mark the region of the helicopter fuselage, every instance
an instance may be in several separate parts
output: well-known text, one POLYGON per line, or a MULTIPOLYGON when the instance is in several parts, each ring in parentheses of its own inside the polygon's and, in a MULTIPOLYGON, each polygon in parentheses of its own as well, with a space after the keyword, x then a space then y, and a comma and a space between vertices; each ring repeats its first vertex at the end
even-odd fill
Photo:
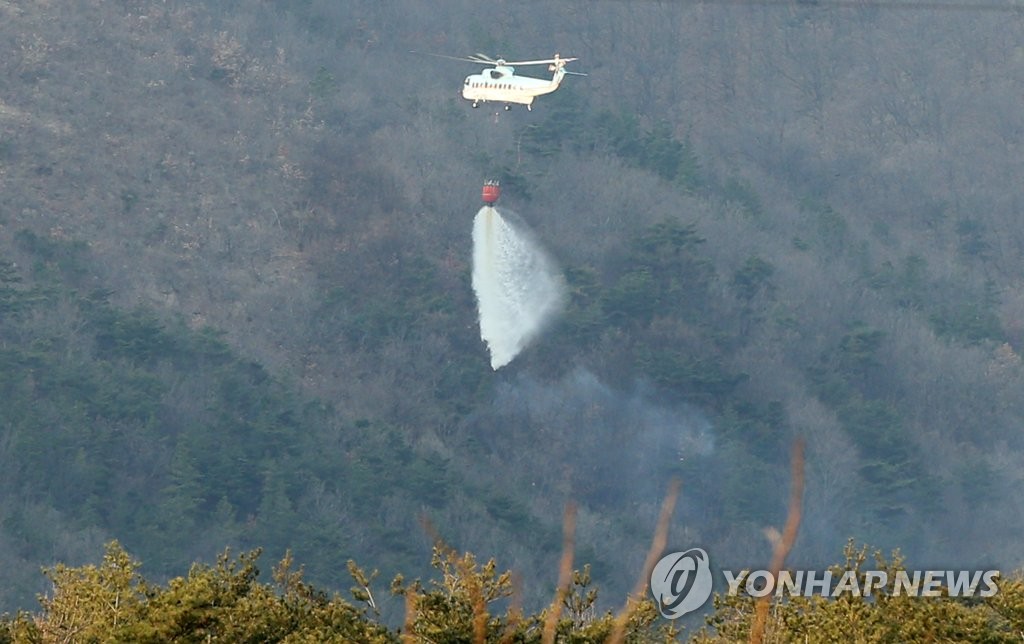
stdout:
POLYGON ((530 107, 535 97, 553 92, 558 88, 565 73, 561 68, 557 69, 550 80, 515 75, 512 66, 498 66, 483 70, 480 74, 471 75, 465 78, 462 94, 465 99, 473 101, 473 106, 477 107, 479 103, 488 101, 520 104, 530 107))

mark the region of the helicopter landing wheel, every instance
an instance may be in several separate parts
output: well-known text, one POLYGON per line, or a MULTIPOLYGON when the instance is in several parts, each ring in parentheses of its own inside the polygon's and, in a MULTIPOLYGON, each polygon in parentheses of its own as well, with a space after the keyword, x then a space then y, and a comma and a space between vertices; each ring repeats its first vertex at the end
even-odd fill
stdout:
POLYGON ((479 107, 479 103, 474 101, 472 104, 472 108, 477 108, 479 107))
POLYGON ((504 110, 506 111, 510 111, 511 107, 511 106, 507 104, 504 106, 504 110))

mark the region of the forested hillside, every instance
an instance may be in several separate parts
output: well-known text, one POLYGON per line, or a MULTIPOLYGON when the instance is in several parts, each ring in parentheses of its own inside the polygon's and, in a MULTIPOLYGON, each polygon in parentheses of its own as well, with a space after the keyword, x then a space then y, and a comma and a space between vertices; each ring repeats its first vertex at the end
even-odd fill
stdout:
POLYGON ((788 448, 797 435, 808 441, 804 520, 791 563, 826 566, 849 537, 947 568, 985 564, 1009 571, 1024 563, 1018 537, 1024 525, 1024 374, 1023 163, 1024 17, 1018 10, 814 4, 630 2, 449 2, 120 0, 116 2, 0 2, 0 220, 0 611, 32 607, 47 587, 39 566, 96 561, 115 537, 159 580, 232 548, 265 547, 273 559, 290 547, 322 588, 347 587, 346 561, 412 577, 429 572, 433 526, 447 542, 521 573, 528 602, 548 601, 557 575, 563 507, 578 503, 576 556, 617 606, 642 567, 665 487, 674 475, 684 481, 671 543, 703 546, 721 567, 761 567, 771 552, 762 530, 785 516, 788 448), (570 294, 565 314, 511 365, 493 372, 479 334, 470 280, 471 228, 484 178, 500 178, 503 206, 527 221, 564 271, 570 294), (473 65, 409 52, 537 58, 560 52, 582 73, 527 110, 472 109, 457 93, 473 65))

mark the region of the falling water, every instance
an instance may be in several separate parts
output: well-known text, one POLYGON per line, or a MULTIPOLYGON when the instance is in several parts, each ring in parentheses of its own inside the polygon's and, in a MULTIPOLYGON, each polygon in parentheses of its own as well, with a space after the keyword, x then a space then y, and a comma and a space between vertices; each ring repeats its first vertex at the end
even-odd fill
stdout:
POLYGON ((484 206, 475 216, 473 234, 473 264, 472 285, 478 301, 481 335, 490 350, 492 368, 496 370, 512 361, 561 309, 565 291, 563 279, 555 264, 535 241, 524 224, 511 222, 492 207, 484 206))

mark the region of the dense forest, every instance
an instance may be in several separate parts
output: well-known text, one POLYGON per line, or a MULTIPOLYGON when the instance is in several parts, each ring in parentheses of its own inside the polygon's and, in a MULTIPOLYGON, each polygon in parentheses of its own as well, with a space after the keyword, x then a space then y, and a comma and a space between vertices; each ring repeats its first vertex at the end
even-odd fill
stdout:
MULTIPOLYGON (((577 557, 615 608, 641 570, 666 485, 675 476, 684 483, 670 534, 673 546, 701 545, 721 568, 762 567, 771 552, 763 531, 786 516, 789 447, 798 436, 807 443, 806 495, 792 565, 827 567, 849 537, 938 567, 1021 567, 1024 520, 1024 290, 1023 163, 1024 15, 1015 9, 870 4, 602 1, 472 3, 149 0, 0 2, 0 243, 0 612, 34 608, 53 587, 40 567, 97 563, 116 538, 158 584, 225 551, 261 547, 276 562, 290 549, 319 588, 347 588, 349 559, 383 575, 428 576, 435 536, 520 574, 530 611, 547 604, 557 574, 564 506, 577 504, 577 557), (484 178, 502 180, 502 204, 529 224, 563 270, 570 297, 561 317, 510 365, 493 372, 480 336, 470 282, 471 228, 484 178), (579 56, 575 76, 527 110, 473 109, 457 94, 474 65, 409 52, 517 57, 579 56)), ((380 607, 400 621, 401 600, 380 607)))

